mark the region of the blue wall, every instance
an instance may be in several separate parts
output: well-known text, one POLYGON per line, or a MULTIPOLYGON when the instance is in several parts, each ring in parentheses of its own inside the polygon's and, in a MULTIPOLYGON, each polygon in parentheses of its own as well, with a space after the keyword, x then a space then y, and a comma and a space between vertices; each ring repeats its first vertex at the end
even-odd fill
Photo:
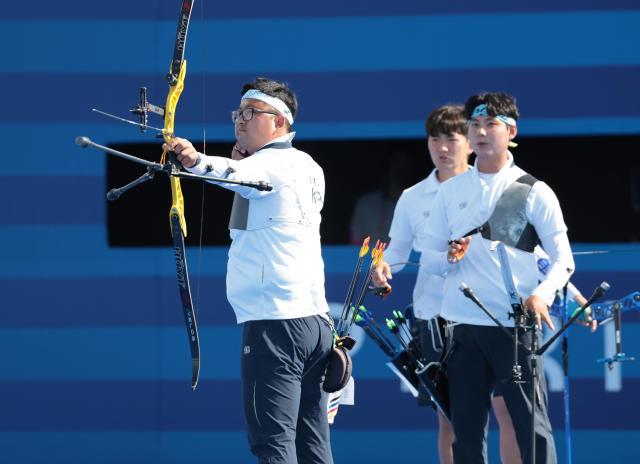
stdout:
MULTIPOLYGON (((176 1, 54 2, 35 0, 26 7, 15 2, 4 6, 0 24, 10 47, 0 65, 5 110, 0 115, 0 131, 5 141, 4 161, 0 167, 0 192, 6 200, 0 220, 0 292, 3 296, 0 327, 0 463, 150 462, 250 462, 243 432, 238 379, 239 332, 224 296, 225 249, 188 250, 192 285, 201 326, 203 376, 195 394, 189 389, 190 365, 170 249, 111 249, 106 246, 105 163, 103 155, 73 146, 74 136, 86 134, 101 143, 150 141, 134 129, 105 120, 90 112, 92 106, 125 116, 141 85, 148 85, 152 101, 162 104, 178 8, 176 1)), ((285 0, 269 7, 254 1, 222 5, 197 0, 188 43, 189 74, 177 117, 177 134, 202 139, 230 141, 233 135, 227 114, 237 103, 239 84, 261 74, 291 81, 302 103, 297 128, 300 139, 422 137, 422 121, 429 108, 481 90, 506 90, 518 96, 523 113, 521 135, 640 134, 640 50, 640 10, 636 1, 497 2, 325 1, 322 5, 285 0)), ((337 462, 435 461, 435 415, 417 407, 386 369, 379 349, 365 341, 355 358, 357 406, 341 408, 332 436, 337 462)), ((575 462, 630 462, 639 458, 640 421, 634 392, 640 387, 640 368, 632 363, 607 374, 594 360, 602 356, 604 331, 591 335, 577 328, 571 332, 574 451, 575 462)), ((577 257, 576 283, 587 292, 603 279, 612 283, 612 299, 639 289, 640 268, 636 252, 577 257)), ((356 253, 352 247, 325 247, 328 299, 338 303, 343 297, 356 253)), ((407 304, 414 273, 399 274, 392 298, 371 308, 384 313, 407 304)), ((628 316, 624 330, 625 352, 640 354, 639 317, 628 316)), ((562 455, 562 393, 551 393, 552 417, 562 455)), ((625 247, 593 244, 582 249, 625 247)), ((490 449, 496 457, 495 432, 490 449)))

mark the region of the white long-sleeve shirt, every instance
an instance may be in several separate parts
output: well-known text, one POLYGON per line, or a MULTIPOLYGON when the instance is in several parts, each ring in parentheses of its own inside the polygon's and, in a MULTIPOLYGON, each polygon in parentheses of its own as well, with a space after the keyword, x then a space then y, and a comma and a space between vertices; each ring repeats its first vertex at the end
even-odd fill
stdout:
MULTIPOLYGON (((441 183, 438 181, 435 168, 427 178, 405 190, 400 197, 396 205, 389 234, 391 239, 388 247, 385 251, 385 261, 390 264, 392 273, 402 270, 410 255, 412 249, 421 252, 426 231, 426 225, 429 214, 441 183)), ((430 274, 420 266, 413 292, 413 307, 415 316, 421 319, 428 320, 438 315, 440 310, 444 278, 438 275, 430 274)))
MULTIPOLYGON (((253 320, 299 318, 328 312, 324 286, 324 266, 321 254, 319 227, 321 219, 320 212, 323 206, 325 185, 323 172, 319 165, 307 154, 294 148, 271 148, 267 147, 242 160, 237 161, 228 158, 202 155, 199 163, 189 170, 194 173, 236 180, 270 182, 273 187, 273 191, 260 191, 252 188, 229 184, 221 185, 249 200, 245 229, 230 229, 231 241, 227 268, 227 297, 234 310, 238 323, 253 320)), ((269 142, 291 142, 293 133, 269 142)))
MULTIPOLYGON (((466 254, 460 262, 453 264, 447 262, 447 241, 461 238, 468 232, 485 223, 491 215, 501 194, 517 179, 527 173, 513 164, 511 154, 507 163, 497 174, 481 174, 476 167, 442 184, 430 213, 421 264, 427 272, 446 276, 441 314, 444 318, 457 322, 478 325, 493 325, 492 321, 470 300, 459 291, 459 285, 466 283, 503 324, 513 327, 513 321, 508 319, 507 314, 511 309, 502 276, 496 248, 497 243, 483 238, 479 233, 474 234, 466 254)), ((535 255, 512 247, 507 248, 514 281, 518 292, 525 299, 532 294, 539 296, 550 306, 554 298, 555 291, 566 283, 574 268, 574 263, 561 210, 556 196, 544 182, 538 181, 533 186, 527 199, 525 212, 528 222, 534 226, 543 247, 550 257, 551 265, 543 281, 539 283, 535 255)))

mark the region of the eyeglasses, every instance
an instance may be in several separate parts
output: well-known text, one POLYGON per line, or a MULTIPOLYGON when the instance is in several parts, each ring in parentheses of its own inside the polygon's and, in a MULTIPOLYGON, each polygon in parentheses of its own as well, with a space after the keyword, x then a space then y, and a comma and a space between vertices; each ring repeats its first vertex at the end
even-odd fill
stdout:
POLYGON ((248 107, 243 109, 238 109, 231 112, 231 118, 233 123, 237 123, 241 116, 244 121, 248 121, 253 118, 254 114, 259 113, 257 114, 263 113, 275 115, 279 115, 279 113, 259 109, 251 107, 248 107))

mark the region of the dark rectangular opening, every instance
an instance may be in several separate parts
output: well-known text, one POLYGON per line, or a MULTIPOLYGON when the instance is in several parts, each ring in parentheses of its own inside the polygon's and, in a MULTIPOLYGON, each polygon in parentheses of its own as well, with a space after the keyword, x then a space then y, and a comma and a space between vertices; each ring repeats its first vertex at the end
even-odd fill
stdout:
MULTIPOLYGON (((640 239, 640 212, 638 208, 638 174, 640 170, 640 157, 637 152, 640 141, 639 136, 595 137, 518 137, 519 146, 513 150, 517 165, 550 185, 559 198, 572 242, 634 242, 640 239)), ((349 225, 357 198, 361 195, 388 185, 395 164, 402 158, 401 182, 407 187, 427 176, 432 167, 427 151, 425 139, 397 139, 399 140, 297 141, 294 146, 312 155, 325 171, 326 195, 321 231, 323 244, 346 244, 350 241, 349 225)), ((109 202, 107 210, 109 244, 116 247, 165 246, 171 244, 168 214, 171 202, 168 180, 159 174, 155 179, 128 192, 115 202, 109 202)), ((229 245, 227 225, 233 194, 219 187, 197 181, 182 181, 188 229, 187 245, 229 245)), ((107 160, 107 190, 127 183, 144 172, 141 166, 110 156, 107 160)), ((158 144, 111 144, 113 148, 156 161, 161 150, 158 144)), ((207 142, 207 153, 227 156, 232 144, 207 142)), ((371 211, 372 215, 380 215, 380 211, 371 211)))

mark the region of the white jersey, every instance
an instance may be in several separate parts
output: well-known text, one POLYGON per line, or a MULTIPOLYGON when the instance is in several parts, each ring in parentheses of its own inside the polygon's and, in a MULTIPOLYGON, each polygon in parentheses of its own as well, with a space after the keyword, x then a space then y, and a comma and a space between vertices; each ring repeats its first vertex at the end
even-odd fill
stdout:
MULTIPOLYGON (((391 240, 388 248, 385 252, 385 261, 390 264, 392 273, 399 272, 404 266, 410 255, 411 249, 421 252, 426 231, 426 224, 433 203, 441 183, 438 181, 435 168, 427 178, 405 190, 400 197, 396 205, 389 234, 391 240)), ((427 273, 425 269, 420 266, 413 292, 413 307, 415 316, 421 319, 428 320, 438 315, 440 311, 444 278, 440 276, 427 273)))
MULTIPOLYGON (((476 167, 443 183, 433 205, 427 225, 426 252, 422 253, 421 264, 430 272, 446 275, 441 315, 448 320, 475 325, 493 325, 492 321, 470 300, 458 290, 462 282, 470 287, 484 304, 505 325, 513 326, 513 321, 506 316, 511 310, 509 299, 503 280, 495 242, 485 239, 478 233, 474 234, 466 254, 461 261, 452 265, 446 260, 448 240, 459 239, 489 219, 500 196, 514 181, 526 173, 514 165, 511 154, 507 163, 497 174, 481 174, 476 167)), ((549 270, 543 281, 539 283, 535 255, 507 246, 514 281, 518 291, 524 299, 535 293, 550 305, 554 299, 556 290, 564 285, 573 271, 574 264, 559 203, 554 193, 545 183, 538 181, 533 186, 526 202, 526 216, 529 223, 533 225, 551 262, 549 270)))
MULTIPOLYGON (((324 175, 321 168, 309 155, 294 148, 271 148, 267 147, 240 161, 221 157, 201 156, 200 162, 189 170, 194 173, 237 180, 269 182, 273 187, 272 191, 260 191, 253 188, 227 184, 221 185, 248 200, 243 227, 230 229, 231 243, 227 271, 227 297, 235 312, 238 323, 253 320, 300 318, 328 312, 324 286, 324 266, 321 254, 319 229, 325 189, 324 175)), ((288 134, 269 143, 290 142, 294 134, 288 134)))

